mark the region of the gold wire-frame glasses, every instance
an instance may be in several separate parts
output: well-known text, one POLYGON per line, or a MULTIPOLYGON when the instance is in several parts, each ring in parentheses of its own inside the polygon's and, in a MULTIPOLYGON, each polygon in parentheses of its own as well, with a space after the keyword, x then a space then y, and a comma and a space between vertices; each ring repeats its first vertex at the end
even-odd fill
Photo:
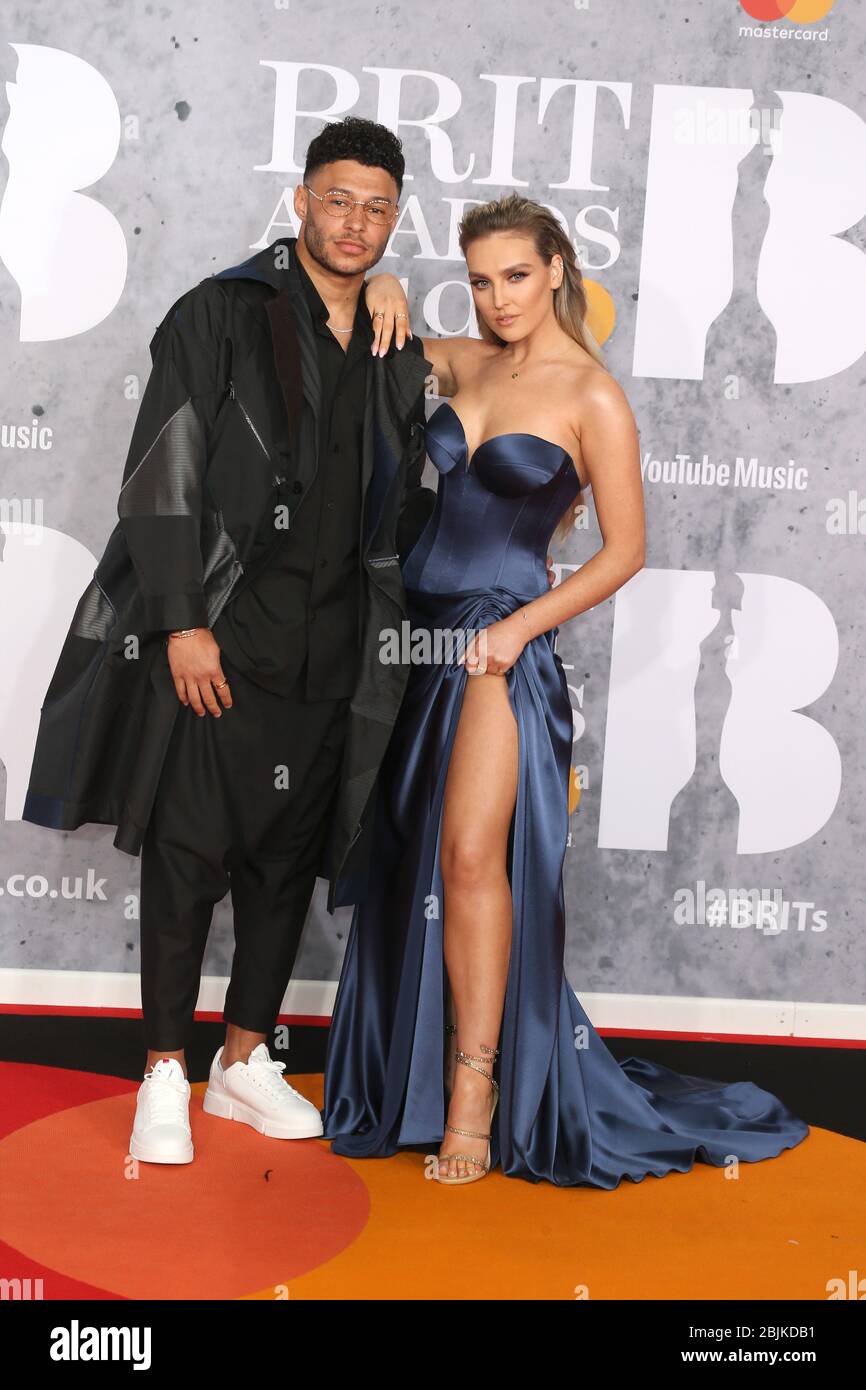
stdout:
POLYGON ((386 225, 393 221, 397 213, 397 206, 389 199, 381 199, 359 200, 350 198, 347 194, 333 190, 323 195, 317 194, 309 185, 303 184, 307 191, 323 203, 326 212, 337 218, 346 218, 352 205, 363 206, 367 217, 371 222, 386 225))

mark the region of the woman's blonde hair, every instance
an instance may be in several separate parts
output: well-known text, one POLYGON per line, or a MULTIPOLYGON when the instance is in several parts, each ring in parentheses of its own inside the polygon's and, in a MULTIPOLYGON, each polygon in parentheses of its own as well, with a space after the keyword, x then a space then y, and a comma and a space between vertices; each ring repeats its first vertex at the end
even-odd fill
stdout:
MULTIPOLYGON (((549 266, 555 254, 561 256, 563 267, 562 281, 552 291, 554 313, 561 328, 607 370, 606 362, 599 346, 586 324, 587 301, 582 276, 571 240, 551 210, 515 192, 502 198, 469 208, 458 225, 459 246, 465 258, 468 246, 479 239, 498 232, 524 234, 533 241, 537 255, 549 266)), ((560 519, 553 534, 553 540, 564 540, 571 528, 574 511, 583 501, 582 490, 560 519)), ((481 318, 478 324, 483 340, 504 346, 506 342, 481 318)))

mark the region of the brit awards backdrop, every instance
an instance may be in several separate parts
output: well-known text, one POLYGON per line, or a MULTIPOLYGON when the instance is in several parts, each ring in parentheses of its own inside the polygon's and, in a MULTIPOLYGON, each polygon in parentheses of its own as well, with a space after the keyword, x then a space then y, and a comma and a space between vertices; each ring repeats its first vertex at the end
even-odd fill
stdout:
MULTIPOLYGON (((400 213, 381 265, 404 280, 416 334, 478 334, 456 232, 465 207, 517 190, 553 208, 577 249, 589 290, 590 326, 638 419, 648 525, 647 566, 612 598, 559 629, 558 650, 569 677, 574 731, 570 831, 565 861, 568 977, 600 1027, 834 1038, 863 1037, 866 735, 861 703, 865 650, 861 386, 866 335, 864 9, 853 0, 511 0, 495 5, 227 0, 63 6, 36 0, 4 6, 0 164, 0 463, 0 809, 0 1004, 137 1009, 139 861, 114 849, 112 826, 58 833, 20 820, 42 700, 74 610, 115 522, 122 468, 150 364, 148 342, 171 302, 199 280, 298 230, 291 203, 307 144, 326 122, 354 112, 383 122, 402 137, 407 166, 400 213)), ((351 913, 328 914, 320 882, 284 1013, 328 1015, 351 913)), ((233 947, 229 898, 216 908, 199 1008, 219 1010, 233 947)), ((570 540, 553 552, 560 577, 584 563, 602 542, 590 492, 570 540)))

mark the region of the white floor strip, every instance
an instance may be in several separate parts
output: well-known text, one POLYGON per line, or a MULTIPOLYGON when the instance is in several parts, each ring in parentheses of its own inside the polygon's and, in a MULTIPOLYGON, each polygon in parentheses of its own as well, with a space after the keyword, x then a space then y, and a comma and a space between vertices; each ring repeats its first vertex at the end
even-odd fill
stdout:
MULTIPOLYGON (((841 1043, 866 1040, 866 1005, 810 1001, 766 1000, 578 992, 578 998, 595 1028, 647 1031, 651 1033, 733 1035, 832 1039, 841 1043)), ((18 1006, 34 1009, 93 1008, 107 1011, 140 1009, 140 986, 138 973, 82 971, 26 970, 0 968, 0 1006, 9 1011, 18 1006)), ((290 983, 280 1011, 281 1015, 329 1019, 338 985, 335 981, 297 980, 290 983)), ((221 1013, 228 981, 225 977, 203 977, 196 1009, 209 1013, 221 1013)))

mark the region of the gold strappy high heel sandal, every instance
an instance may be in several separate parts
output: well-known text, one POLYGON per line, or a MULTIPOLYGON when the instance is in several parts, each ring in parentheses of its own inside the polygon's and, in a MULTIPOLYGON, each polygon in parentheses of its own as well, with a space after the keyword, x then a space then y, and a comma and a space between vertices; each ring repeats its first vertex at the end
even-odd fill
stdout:
MULTIPOLYGON (((446 1153, 439 1155, 438 1164, 454 1159, 460 1159, 481 1168, 480 1172, 456 1176, 438 1175, 438 1182, 448 1185, 464 1184, 478 1180, 489 1172, 491 1160, 490 1140, 491 1134, 456 1128, 446 1123, 445 1129, 453 1133, 471 1137, 488 1139, 486 1159, 462 1153, 446 1153)), ((483 1056, 468 1054, 461 1050, 456 1051, 456 1062, 471 1067, 488 1080, 493 1088, 493 1099, 490 1116, 491 1129, 499 1094, 499 1086, 495 1079, 478 1063, 491 1062, 491 1071, 500 1050, 480 1043, 483 1056)))

